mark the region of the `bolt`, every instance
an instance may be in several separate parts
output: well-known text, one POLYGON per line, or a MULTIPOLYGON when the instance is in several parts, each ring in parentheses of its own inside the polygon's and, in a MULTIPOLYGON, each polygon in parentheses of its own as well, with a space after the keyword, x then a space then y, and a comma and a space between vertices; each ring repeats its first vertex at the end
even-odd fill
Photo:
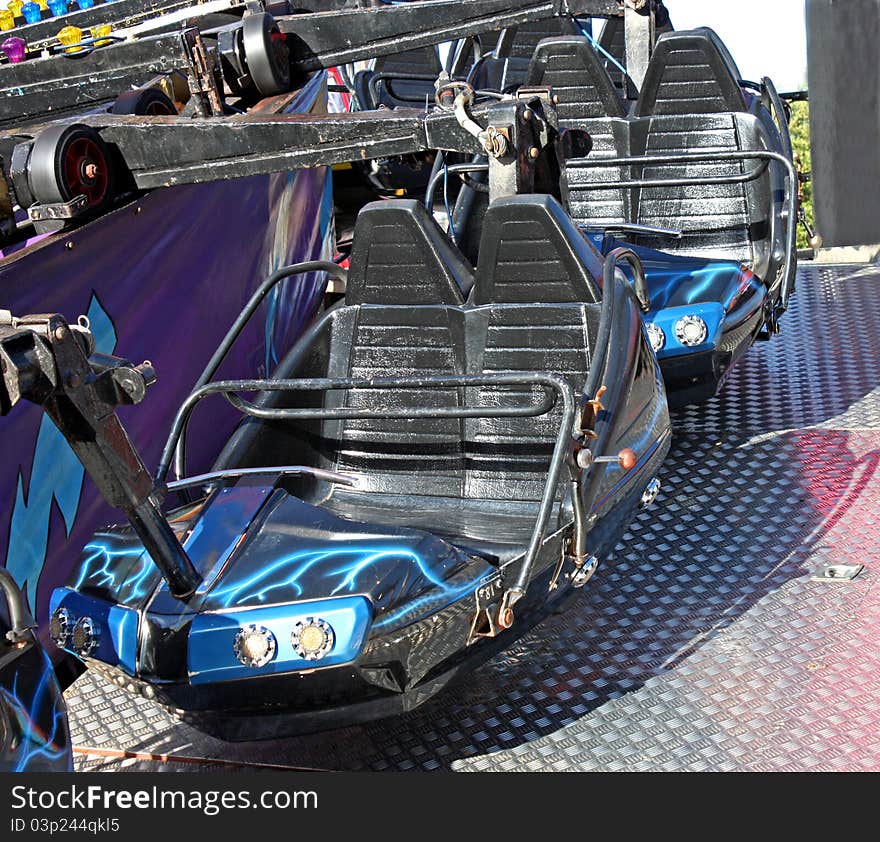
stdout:
POLYGON ((89 163, 84 166, 84 175, 89 179, 93 179, 97 176, 98 172, 98 168, 96 164, 92 162, 89 163))
POLYGON ((54 332, 54 336, 57 341, 63 341, 67 334, 67 329, 65 325, 60 325, 55 328, 54 332))
POLYGON ((75 247, 73 241, 70 241, 66 242, 65 247, 67 250, 71 250, 75 247))
POLYGON ((530 109, 526 109, 523 113, 523 119, 526 121, 532 120, 531 119, 533 115, 532 111, 530 109))
POLYGON ((539 156, 540 150, 536 147, 531 147, 529 150, 529 157, 534 160, 539 156))

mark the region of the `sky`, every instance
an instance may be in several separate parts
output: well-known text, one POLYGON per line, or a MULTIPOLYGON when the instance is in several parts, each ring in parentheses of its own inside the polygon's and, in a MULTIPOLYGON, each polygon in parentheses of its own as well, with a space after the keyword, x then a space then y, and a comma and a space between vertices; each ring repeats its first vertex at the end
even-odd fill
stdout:
POLYGON ((664 0, 676 30, 707 26, 716 30, 736 60, 743 78, 758 82, 762 76, 770 76, 779 91, 799 90, 806 87, 806 41, 804 8, 806 0, 664 0))

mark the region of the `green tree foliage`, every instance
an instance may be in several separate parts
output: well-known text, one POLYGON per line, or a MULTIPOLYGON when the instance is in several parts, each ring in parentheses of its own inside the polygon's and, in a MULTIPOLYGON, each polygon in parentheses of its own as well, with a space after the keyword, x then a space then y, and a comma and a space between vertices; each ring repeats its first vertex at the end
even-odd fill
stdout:
MULTIPOLYGON (((794 102, 792 106, 792 117, 790 125, 790 129, 795 155, 799 158, 798 167, 801 171, 809 172, 811 167, 809 119, 809 104, 805 102, 794 102)), ((812 224, 814 220, 812 183, 808 182, 803 186, 803 203, 808 221, 812 224)), ((799 225, 798 234, 798 248, 808 248, 807 238, 803 227, 799 225)))

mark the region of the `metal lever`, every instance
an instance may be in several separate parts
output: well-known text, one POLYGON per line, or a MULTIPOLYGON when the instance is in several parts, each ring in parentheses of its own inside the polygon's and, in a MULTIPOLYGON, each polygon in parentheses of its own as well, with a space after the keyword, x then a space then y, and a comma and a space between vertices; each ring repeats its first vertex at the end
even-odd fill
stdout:
POLYGON ((472 86, 466 82, 448 80, 449 76, 444 72, 438 79, 436 85, 436 101, 439 106, 448 108, 448 101, 450 93, 456 92, 453 104, 453 110, 457 121, 464 130, 478 140, 486 154, 494 158, 501 158, 507 153, 509 146, 508 138, 498 129, 490 125, 485 129, 476 122, 468 110, 474 99, 474 91, 472 86))
POLYGON ((591 452, 587 447, 578 451, 576 458, 578 466, 584 470, 588 470, 594 463, 602 463, 617 464, 627 471, 632 470, 638 462, 637 454, 631 448, 626 448, 622 450, 615 456, 593 456, 591 452))

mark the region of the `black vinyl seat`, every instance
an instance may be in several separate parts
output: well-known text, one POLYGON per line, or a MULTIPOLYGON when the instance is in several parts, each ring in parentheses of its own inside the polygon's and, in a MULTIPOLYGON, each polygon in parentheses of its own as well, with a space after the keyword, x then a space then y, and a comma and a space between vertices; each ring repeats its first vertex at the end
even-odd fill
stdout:
MULTIPOLYGON (((579 395, 589 374, 592 338, 597 335, 601 307, 593 273, 602 263, 555 200, 546 196, 520 196, 499 200, 487 210, 479 263, 469 305, 464 304, 453 272, 441 271, 456 252, 432 218, 414 201, 378 202, 363 211, 357 223, 349 291, 353 302, 330 313, 306 350, 294 351, 273 376, 281 378, 355 378, 483 375, 498 372, 550 372, 563 376, 579 395), (399 274, 419 289, 403 298, 395 275, 386 275, 389 261, 388 243, 407 241, 408 261, 399 274), (520 250, 514 238, 522 225, 531 229, 533 249, 520 250), (387 277, 395 293, 383 288, 382 279, 387 277), (538 277, 543 265, 553 269, 538 277)), ((536 417, 490 418, 411 417, 340 418, 318 421, 246 421, 239 427, 238 440, 224 452, 225 465, 308 464, 356 477, 357 489, 317 482, 292 492, 344 519, 365 524, 424 530, 490 560, 507 560, 523 553, 532 534, 561 418, 562 404, 558 399, 550 412, 536 417)), ((286 395, 278 405, 302 406, 310 398, 326 408, 366 406, 413 409, 540 404, 545 396, 541 386, 521 385, 333 391, 286 395)))
MULTIPOLYGON (((536 48, 525 82, 531 86, 550 86, 559 98, 559 114, 562 125, 566 128, 588 131, 592 140, 591 157, 609 158, 626 156, 628 152, 628 127, 624 105, 600 58, 587 38, 579 36, 544 39, 536 48)), ((627 177, 624 167, 605 167, 591 170, 571 168, 566 171, 562 186, 564 199, 571 215, 581 223, 598 226, 628 220, 632 214, 630 190, 617 188, 602 190, 584 189, 586 184, 593 184, 598 181, 619 181, 627 177)))
POLYGON ((498 42, 493 52, 482 60, 474 79, 474 86, 478 89, 498 91, 507 91, 524 84, 532 57, 540 41, 549 37, 581 35, 580 27, 577 21, 570 17, 557 17, 539 21, 534 21, 523 24, 507 31, 507 43, 498 42))
MULTIPOLYGON (((740 84, 740 73, 725 46, 712 30, 706 28, 665 34, 657 41, 634 113, 631 147, 646 155, 773 149, 774 144, 767 131, 769 115, 759 115, 760 103, 746 97, 740 84)), ((765 277, 771 249, 775 196, 782 194, 782 185, 774 185, 774 178, 779 180, 778 165, 773 165, 755 180, 741 183, 641 189, 636 197, 634 221, 644 225, 681 229, 682 239, 664 244, 664 249, 693 256, 730 259, 746 263, 761 277, 765 277)), ((737 162, 691 163, 679 166, 645 167, 638 175, 645 178, 702 178, 741 174, 758 166, 756 161, 737 162)))
MULTIPOLYGON (((679 165, 582 166, 595 158, 735 152, 759 150, 781 151, 778 133, 762 102, 743 93, 735 63, 717 35, 709 29, 666 33, 659 38, 633 112, 627 116, 605 66, 585 39, 548 39, 538 46, 528 77, 530 84, 550 84, 559 89, 564 127, 585 129, 593 136, 594 147, 588 159, 567 161, 563 167, 562 194, 570 214, 579 225, 600 228, 628 222, 682 232, 681 239, 645 240, 643 244, 688 256, 736 260, 750 267, 758 276, 772 282, 784 251, 781 210, 785 191, 784 169, 774 161, 755 178, 740 183, 600 188, 599 183, 681 178, 698 179, 721 176, 739 177, 760 167, 760 161, 695 162, 679 165)), ((638 235, 626 237, 640 243, 638 235)))
POLYGON ((461 304, 473 285, 473 271, 459 250, 440 227, 422 203, 414 200, 401 199, 372 202, 362 208, 357 218, 349 264, 346 298, 347 304, 461 304))
POLYGON ((425 102, 425 97, 432 103, 434 94, 434 81, 442 70, 437 49, 433 44, 399 53, 376 58, 373 70, 362 70, 356 74, 354 82, 356 95, 362 110, 373 110, 381 105, 389 108, 400 107, 410 107, 425 102), (431 79, 420 80, 393 79, 394 74, 427 76, 431 79), (371 88, 371 80, 377 73, 388 74, 390 78, 377 80, 377 84, 371 88))

